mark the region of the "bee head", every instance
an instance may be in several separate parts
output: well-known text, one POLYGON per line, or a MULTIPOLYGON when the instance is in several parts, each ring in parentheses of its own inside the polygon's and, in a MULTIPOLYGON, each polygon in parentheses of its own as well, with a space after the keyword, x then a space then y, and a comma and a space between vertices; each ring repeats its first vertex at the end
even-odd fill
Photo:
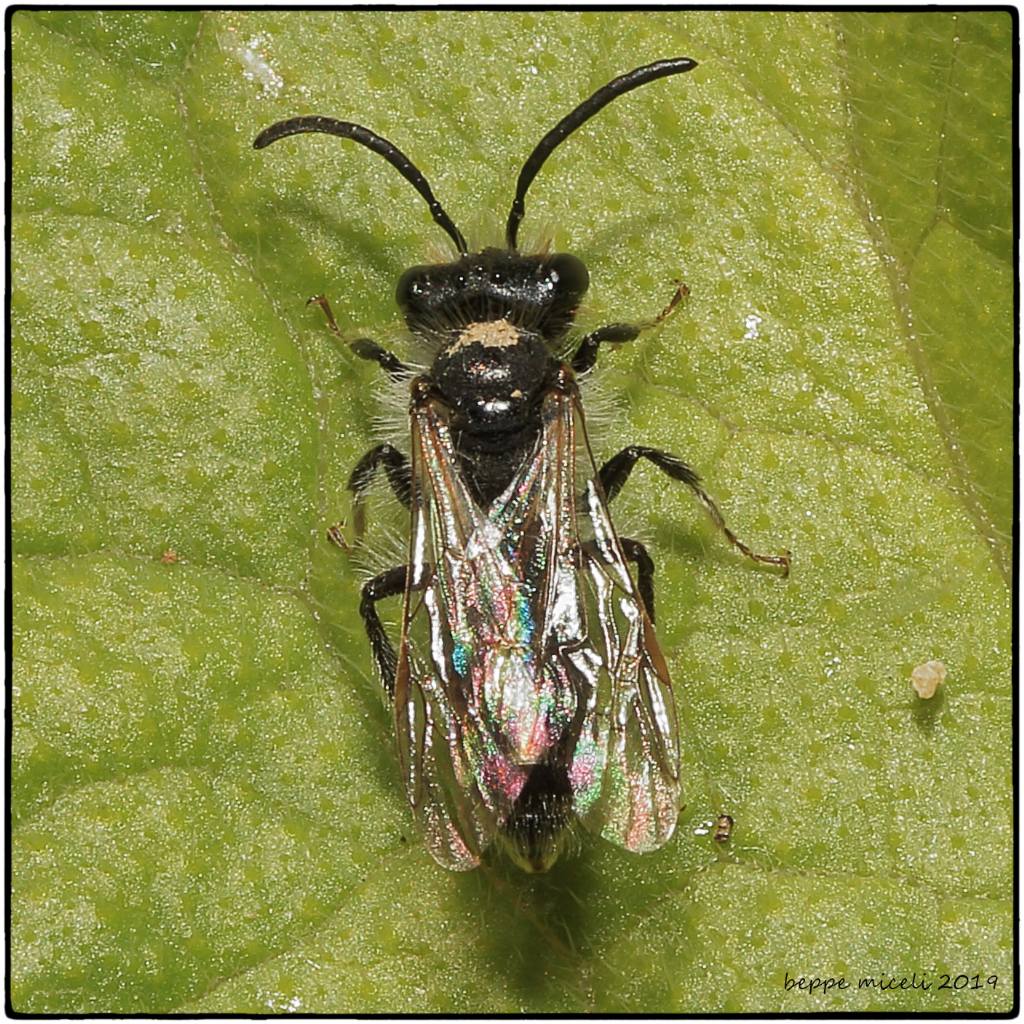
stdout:
POLYGON ((396 290, 396 300, 413 334, 446 337, 452 332, 460 332, 469 325, 491 321, 505 321, 540 335, 550 344, 559 341, 571 325, 579 305, 589 286, 589 274, 581 260, 570 254, 526 255, 499 248, 489 248, 446 264, 414 266, 402 275, 396 290))
POLYGON ((537 144, 519 172, 514 197, 506 225, 505 248, 488 248, 470 254, 465 238, 433 192, 424 174, 396 145, 365 126, 320 115, 305 115, 277 122, 258 134, 252 144, 257 150, 299 133, 322 133, 353 141, 382 157, 398 171, 426 202, 433 218, 452 240, 460 258, 451 263, 413 267, 400 278, 396 298, 412 332, 423 335, 489 320, 505 319, 518 326, 538 332, 549 342, 559 340, 569 328, 590 280, 584 263, 570 254, 530 255, 518 252, 518 231, 525 212, 525 199, 529 187, 551 153, 571 134, 615 98, 657 78, 691 71, 697 63, 689 58, 673 58, 642 66, 609 82, 558 122, 537 144))

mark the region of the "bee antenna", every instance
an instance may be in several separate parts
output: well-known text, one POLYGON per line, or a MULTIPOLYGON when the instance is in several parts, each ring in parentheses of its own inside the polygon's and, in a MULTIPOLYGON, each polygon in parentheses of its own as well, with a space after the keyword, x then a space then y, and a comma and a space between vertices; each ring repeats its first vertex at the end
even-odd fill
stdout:
POLYGON ((434 221, 452 238, 461 256, 467 256, 468 250, 465 239, 434 195, 425 177, 406 155, 392 143, 374 132, 358 124, 317 115, 297 117, 275 123, 260 133, 253 142, 254 149, 261 149, 284 137, 305 133, 323 133, 353 140, 383 157, 412 185, 428 204, 434 221))
POLYGON ((541 139, 525 163, 519 175, 516 192, 507 223, 506 233, 507 245, 510 250, 516 250, 518 228, 525 211, 525 194, 550 153, 573 132, 617 97, 653 80, 690 71, 697 66, 697 62, 686 57, 661 60, 635 69, 616 78, 598 90, 580 104, 541 139))

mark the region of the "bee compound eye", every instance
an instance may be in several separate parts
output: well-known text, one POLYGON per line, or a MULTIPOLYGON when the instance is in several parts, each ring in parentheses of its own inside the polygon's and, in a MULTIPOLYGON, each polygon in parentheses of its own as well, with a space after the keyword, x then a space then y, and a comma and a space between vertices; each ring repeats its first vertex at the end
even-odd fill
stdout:
POLYGON ((579 258, 567 253, 558 253, 547 263, 548 277, 554 290, 561 295, 578 297, 583 295, 589 287, 589 274, 585 265, 579 258))
POLYGON ((403 310, 415 305, 427 295, 431 286, 431 278, 424 267, 413 267, 404 272, 398 283, 396 290, 396 300, 399 307, 403 310))

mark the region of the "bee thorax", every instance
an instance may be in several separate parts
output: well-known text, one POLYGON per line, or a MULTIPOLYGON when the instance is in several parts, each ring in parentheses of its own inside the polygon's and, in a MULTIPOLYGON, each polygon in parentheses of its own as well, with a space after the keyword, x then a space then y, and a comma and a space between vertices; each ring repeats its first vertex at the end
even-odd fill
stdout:
POLYGON ((486 348, 504 348, 519 343, 521 335, 520 329, 505 318, 496 320, 470 323, 460 332, 456 340, 447 348, 448 355, 467 345, 478 344, 486 348))

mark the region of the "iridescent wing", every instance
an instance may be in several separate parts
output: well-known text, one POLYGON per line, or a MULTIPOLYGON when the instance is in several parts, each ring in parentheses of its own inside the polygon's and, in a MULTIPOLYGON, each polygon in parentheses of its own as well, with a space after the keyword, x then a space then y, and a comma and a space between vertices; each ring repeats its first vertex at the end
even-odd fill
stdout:
POLYGON ((602 496, 592 484, 585 495, 591 521, 609 530, 596 536, 592 547, 588 548, 581 573, 591 620, 599 624, 600 635, 591 642, 602 655, 594 675, 597 697, 589 711, 576 746, 571 773, 576 814, 594 831, 634 852, 646 852, 660 847, 671 837, 678 813, 680 787, 678 725, 667 669, 651 624, 631 578, 626 571, 620 545, 610 527, 602 496))
POLYGON ((443 408, 430 402, 412 412, 412 521, 408 577, 395 694, 396 731, 408 798, 426 833, 428 849, 441 864, 457 870, 471 868, 494 837, 524 781, 527 773, 508 756, 499 717, 502 699, 493 692, 508 683, 510 674, 526 675, 522 623, 516 613, 521 590, 514 566, 501 550, 496 527, 474 501, 463 481, 443 408), (495 663, 504 652, 504 665, 495 663))
POLYGON ((427 834, 428 849, 444 866, 471 868, 508 817, 533 764, 556 761, 568 767, 575 812, 591 827, 631 850, 650 850, 667 840, 674 826, 678 795, 678 739, 667 671, 603 503, 576 398, 555 390, 544 401, 540 442, 505 491, 486 511, 477 506, 464 483, 442 408, 429 402, 412 412, 412 522, 410 562, 395 699, 399 748, 409 799, 427 834))
POLYGON ((586 708, 570 767, 575 812, 588 828, 635 853, 658 849, 672 836, 678 815, 680 791, 678 722, 666 663, 612 523, 598 478, 577 396, 559 401, 550 445, 566 463, 573 462, 575 477, 572 535, 580 553, 574 584, 585 645, 579 649, 563 643, 558 657, 571 660, 586 679, 586 708))

